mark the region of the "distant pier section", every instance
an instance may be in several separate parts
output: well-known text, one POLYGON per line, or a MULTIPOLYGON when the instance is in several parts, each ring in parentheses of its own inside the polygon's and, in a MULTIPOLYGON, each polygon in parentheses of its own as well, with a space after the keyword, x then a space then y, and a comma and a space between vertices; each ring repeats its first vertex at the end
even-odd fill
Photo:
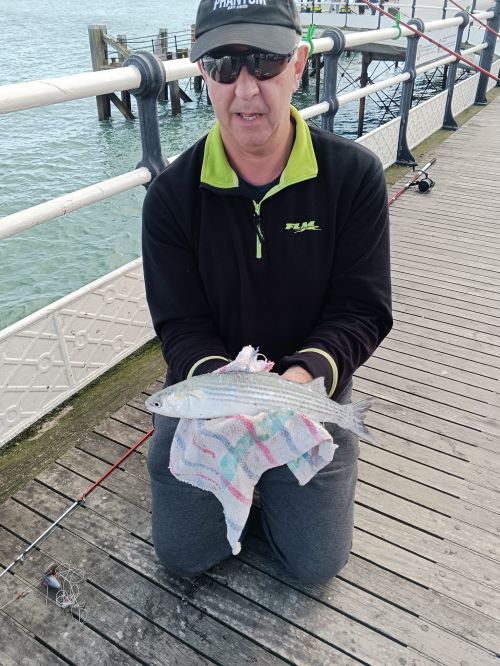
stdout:
MULTIPOLYGON (((194 42, 194 25, 189 29, 177 32, 169 32, 167 28, 159 28, 156 34, 130 38, 125 33, 114 36, 108 34, 106 25, 95 24, 88 27, 90 49, 93 71, 98 71, 120 67, 128 56, 139 51, 149 51, 153 53, 161 60, 169 60, 188 57, 189 50, 194 42)), ((131 106, 131 99, 129 91, 122 91, 120 97, 114 93, 96 96, 98 116, 99 120, 108 120, 111 116, 111 107, 112 103, 128 120, 134 118, 131 106)), ((181 111, 181 100, 187 102, 193 101, 179 85, 179 81, 169 81, 159 96, 159 100, 167 102, 170 98, 172 115, 179 115, 181 111)), ((201 92, 202 77, 195 76, 194 81, 194 92, 201 92)))

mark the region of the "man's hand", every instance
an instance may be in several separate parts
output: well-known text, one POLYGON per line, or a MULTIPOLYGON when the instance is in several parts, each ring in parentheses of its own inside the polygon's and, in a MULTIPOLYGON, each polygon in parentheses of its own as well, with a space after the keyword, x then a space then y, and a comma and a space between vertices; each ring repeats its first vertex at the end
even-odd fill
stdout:
POLYGON ((293 381, 299 383, 307 383, 313 380, 313 376, 306 370, 300 366, 291 366, 280 376, 284 379, 289 381, 293 381))

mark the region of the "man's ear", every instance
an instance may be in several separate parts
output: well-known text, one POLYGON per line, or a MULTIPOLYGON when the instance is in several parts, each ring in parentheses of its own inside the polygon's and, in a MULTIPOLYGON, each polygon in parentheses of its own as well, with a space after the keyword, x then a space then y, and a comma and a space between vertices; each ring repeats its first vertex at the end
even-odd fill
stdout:
POLYGON ((294 92, 296 91, 300 83, 301 78, 302 74, 307 62, 309 51, 309 46, 306 42, 301 42, 298 47, 294 62, 295 84, 294 92))
POLYGON ((197 60, 196 63, 200 72, 201 75, 206 82, 206 74, 202 64, 201 58, 200 60, 197 60))

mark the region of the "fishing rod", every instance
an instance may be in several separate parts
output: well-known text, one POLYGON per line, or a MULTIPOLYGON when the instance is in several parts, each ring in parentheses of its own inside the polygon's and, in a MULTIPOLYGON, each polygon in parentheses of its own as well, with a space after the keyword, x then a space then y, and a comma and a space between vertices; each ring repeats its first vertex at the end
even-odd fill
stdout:
POLYGON ((7 567, 0 573, 0 578, 12 569, 17 562, 23 562, 26 555, 42 541, 57 525, 76 508, 85 504, 86 499, 113 471, 135 451, 153 434, 155 428, 151 428, 146 434, 112 465, 105 471, 103 475, 75 500, 72 505, 61 514, 36 540, 29 544, 25 550, 7 567))
MULTIPOLYGON (((486 75, 490 78, 499 83, 500 78, 487 71, 487 70, 476 64, 459 54, 430 37, 413 26, 405 22, 398 18, 397 23, 398 26, 403 26, 415 34, 425 39, 439 48, 481 73, 486 75)), ((392 20, 396 19, 393 15, 368 0, 361 0, 373 10, 375 10, 392 20)))
POLYGON ((425 193, 434 186, 434 182, 428 176, 428 169, 436 162, 437 158, 434 157, 420 169, 417 172, 404 186, 389 199, 388 204, 389 206, 395 201, 408 189, 413 186, 418 186, 420 192, 425 193), (420 180, 419 180, 422 175, 426 177, 420 180))
POLYGON ((477 17, 466 8, 463 7, 453 0, 447 0, 454 5, 460 10, 468 14, 468 16, 477 22, 489 32, 493 34, 497 37, 500 37, 500 33, 497 32, 492 28, 477 17))

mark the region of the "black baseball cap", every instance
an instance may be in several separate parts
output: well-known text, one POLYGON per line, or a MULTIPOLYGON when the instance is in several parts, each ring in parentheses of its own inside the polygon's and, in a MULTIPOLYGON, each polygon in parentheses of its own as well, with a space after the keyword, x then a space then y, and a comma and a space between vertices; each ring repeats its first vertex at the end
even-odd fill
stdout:
POLYGON ((243 45, 255 49, 272 52, 281 55, 286 55, 292 52, 297 42, 297 35, 302 36, 300 17, 294 0, 201 0, 196 17, 195 32, 196 40, 190 52, 190 61, 195 62, 211 51, 230 45, 243 45))

